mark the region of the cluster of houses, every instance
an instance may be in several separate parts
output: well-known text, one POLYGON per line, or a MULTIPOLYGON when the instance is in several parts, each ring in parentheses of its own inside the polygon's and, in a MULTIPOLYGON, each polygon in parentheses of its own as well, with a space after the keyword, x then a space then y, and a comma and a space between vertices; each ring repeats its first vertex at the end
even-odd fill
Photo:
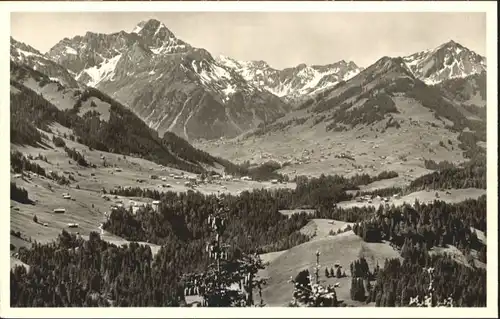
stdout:
MULTIPOLYGON (((358 202, 365 202, 372 203, 374 199, 385 203, 389 203, 390 199, 389 197, 385 197, 370 195, 365 195, 363 196, 357 197, 356 200, 358 202)), ((392 195, 393 200, 394 199, 398 199, 401 198, 401 195, 399 194, 396 194, 392 195)))
MULTIPOLYGON (((143 202, 135 201, 130 201, 127 206, 124 205, 123 200, 119 199, 116 199, 114 203, 110 206, 111 211, 115 211, 119 209, 120 208, 126 208, 131 209, 132 213, 132 214, 136 215, 139 210, 139 209, 143 208, 147 206, 147 203, 143 202)), ((151 204, 151 206, 155 212, 158 212, 159 210, 160 201, 156 200, 154 200, 151 204)), ((109 218, 108 213, 105 212, 104 215, 109 218)))

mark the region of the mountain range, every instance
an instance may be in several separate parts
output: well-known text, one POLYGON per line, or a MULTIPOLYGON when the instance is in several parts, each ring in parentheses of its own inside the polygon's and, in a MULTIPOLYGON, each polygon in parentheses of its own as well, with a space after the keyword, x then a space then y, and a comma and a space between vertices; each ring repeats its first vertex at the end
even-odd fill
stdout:
POLYGON ((400 57, 383 57, 366 68, 344 60, 325 65, 301 65, 280 70, 273 68, 264 61, 241 61, 225 56, 214 56, 204 48, 197 48, 179 39, 160 21, 153 19, 140 22, 131 32, 122 31, 110 34, 93 33, 62 39, 45 54, 11 37, 11 61, 47 75, 50 81, 56 80, 65 87, 74 89, 95 88, 129 109, 161 136, 166 132, 172 132, 188 140, 230 138, 264 127, 268 127, 295 112, 306 109, 321 116, 315 122, 327 121, 331 124, 328 128, 347 129, 353 125, 368 124, 384 120, 386 115, 394 112, 394 94, 422 100, 423 105, 453 122, 484 115, 486 82, 486 58, 453 41, 449 41, 435 48, 400 57))

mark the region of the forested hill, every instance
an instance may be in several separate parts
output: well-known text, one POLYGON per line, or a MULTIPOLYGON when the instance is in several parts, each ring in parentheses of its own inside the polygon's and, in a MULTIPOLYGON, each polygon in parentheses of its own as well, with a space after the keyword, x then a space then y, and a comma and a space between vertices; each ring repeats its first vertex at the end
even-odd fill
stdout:
POLYGON ((76 141, 94 149, 121 154, 141 157, 155 162, 159 164, 171 166, 187 171, 199 173, 205 170, 202 166, 211 166, 220 161, 205 152, 198 150, 182 139, 170 133, 161 138, 130 110, 107 95, 94 88, 76 89, 69 89, 43 74, 24 65, 19 65, 11 61, 11 143, 36 146, 43 143, 43 133, 36 129, 47 131, 50 124, 56 122, 74 131, 76 141), (49 86, 55 87, 50 93, 50 99, 44 95, 44 88, 49 86), (57 98, 67 104, 71 103, 72 107, 59 107, 57 98), (104 111, 110 113, 108 118, 103 117, 104 111), (105 105, 105 111, 100 105, 105 105), (29 81, 29 85, 24 84, 29 81))

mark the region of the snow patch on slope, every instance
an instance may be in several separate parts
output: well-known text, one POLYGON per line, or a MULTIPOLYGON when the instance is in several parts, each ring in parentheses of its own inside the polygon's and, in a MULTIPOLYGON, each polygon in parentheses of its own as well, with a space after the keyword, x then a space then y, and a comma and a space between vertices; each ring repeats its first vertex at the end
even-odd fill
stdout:
POLYGON ((112 58, 106 59, 100 64, 84 70, 80 74, 77 79, 81 77, 84 73, 90 76, 91 80, 86 84, 93 87, 94 87, 98 84, 104 80, 113 81, 115 73, 115 69, 117 64, 121 57, 121 53, 112 58))
POLYGON ((74 55, 77 55, 77 51, 74 49, 70 47, 66 46, 66 53, 74 55))

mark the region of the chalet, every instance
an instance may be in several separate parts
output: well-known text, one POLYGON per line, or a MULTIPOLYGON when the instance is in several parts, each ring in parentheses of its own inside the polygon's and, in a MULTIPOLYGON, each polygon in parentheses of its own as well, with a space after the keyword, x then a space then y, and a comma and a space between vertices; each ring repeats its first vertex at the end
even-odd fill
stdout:
POLYGON ((62 214, 66 212, 65 208, 57 208, 52 211, 55 213, 62 214))
POLYGON ((154 211, 156 212, 160 211, 159 210, 160 201, 156 200, 152 202, 152 206, 154 211))
POLYGON ((138 210, 142 207, 144 207, 143 205, 136 203, 135 203, 131 206, 132 208, 132 212, 133 214, 137 214, 138 210))

